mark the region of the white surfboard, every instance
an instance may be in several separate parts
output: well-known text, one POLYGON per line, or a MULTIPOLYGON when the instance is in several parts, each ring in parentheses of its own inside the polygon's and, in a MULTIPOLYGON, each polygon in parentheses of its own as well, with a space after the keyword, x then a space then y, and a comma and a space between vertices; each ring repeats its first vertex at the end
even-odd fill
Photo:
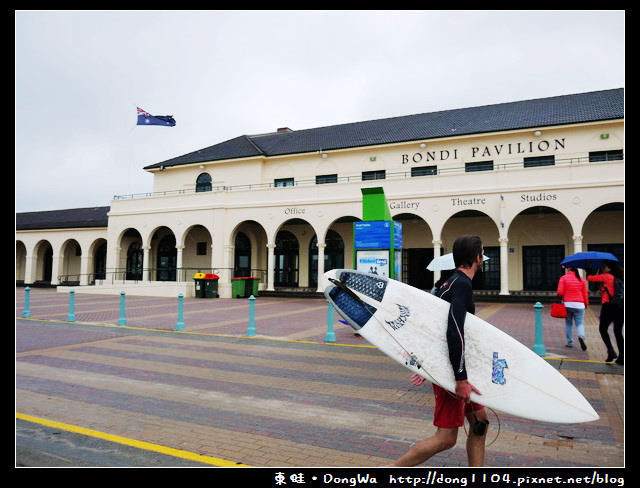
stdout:
MULTIPOLYGON (((325 290, 325 296, 335 309, 364 339, 407 368, 451 392, 455 392, 455 382, 446 344, 446 332, 449 303, 431 294, 397 281, 380 276, 351 270, 338 269, 324 273, 329 285, 325 290)), ((600 417, 580 392, 561 374, 532 350, 487 322, 468 313, 465 322, 465 357, 468 379, 482 394, 472 393, 471 399, 490 408, 521 417, 539 421, 559 423, 576 423, 594 421, 600 417)))

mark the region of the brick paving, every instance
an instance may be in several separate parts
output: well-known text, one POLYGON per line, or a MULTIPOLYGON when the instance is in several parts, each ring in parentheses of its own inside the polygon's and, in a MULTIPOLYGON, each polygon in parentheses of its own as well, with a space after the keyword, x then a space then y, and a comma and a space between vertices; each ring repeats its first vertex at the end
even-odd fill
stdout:
MULTIPOLYGON (((30 290, 29 318, 23 318, 25 289, 16 287, 16 412, 250 466, 275 467, 381 467, 403 453, 410 445, 432 434, 433 396, 430 388, 411 386, 408 372, 372 347, 335 318, 332 323, 336 342, 326 342, 328 311, 325 300, 259 297, 254 302, 256 336, 247 338, 250 310, 248 299, 183 299, 184 331, 177 331, 178 299, 126 296, 126 326, 120 326, 120 297, 74 294, 74 322, 69 322, 69 297, 49 288, 30 290)), ((547 424, 493 412, 485 465, 499 467, 624 467, 624 368, 602 362, 606 354, 597 330, 597 305, 586 313, 588 351, 564 348, 564 321, 549 317, 547 306, 541 315, 547 358, 581 391, 601 416, 599 421, 581 424, 547 424)), ((477 314, 530 347, 534 342, 535 310, 532 304, 477 303, 477 314)), ((428 460, 427 466, 459 467, 467 465, 462 435, 457 446, 428 460)))

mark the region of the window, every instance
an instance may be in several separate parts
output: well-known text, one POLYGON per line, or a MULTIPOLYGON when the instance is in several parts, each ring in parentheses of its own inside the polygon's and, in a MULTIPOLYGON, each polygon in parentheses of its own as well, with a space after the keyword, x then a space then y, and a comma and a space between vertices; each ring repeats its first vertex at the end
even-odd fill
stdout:
POLYGON ((251 267, 251 243, 247 235, 242 232, 237 233, 234 243, 234 277, 248 277, 252 276, 251 267))
POLYGON ((425 176, 430 175, 437 175, 437 166, 433 165, 434 166, 415 167, 411 168, 411 177, 425 176))
POLYGON ((589 162, 619 161, 623 159, 623 150, 612 150, 610 151, 598 151, 589 153, 589 162))
POLYGON ((552 156, 543 156, 524 158, 524 168, 538 167, 543 166, 550 166, 555 165, 555 158, 552 154, 552 156))
POLYGON ((332 174, 328 175, 320 175, 316 176, 316 184, 318 184, 337 183, 337 174, 332 174))
POLYGON ((488 171, 493 170, 493 161, 479 161, 481 162, 465 163, 465 172, 488 171))
POLYGON ((129 247, 127 251, 126 276, 126 280, 142 280, 143 253, 142 244, 138 242, 133 242, 129 247))
POLYGON ((285 187, 294 186, 294 179, 292 178, 282 178, 280 179, 275 179, 274 182, 274 186, 277 187, 285 187))
POLYGON ((211 176, 207 173, 203 173, 198 176, 196 183, 196 192, 207 192, 212 191, 212 181, 211 176))
POLYGON ((522 246, 523 260, 523 290, 555 290, 559 279, 563 273, 562 269, 558 264, 565 256, 564 245, 543 245, 539 246, 522 246))
POLYGON ((500 248, 497 246, 484 246, 484 254, 491 259, 483 262, 483 268, 482 273, 476 273, 472 282, 473 289, 496 290, 500 290, 500 248), (478 281, 476 281, 476 277, 478 277, 478 281))
POLYGON ((274 251, 275 266, 274 269, 274 286, 298 287, 299 278, 299 265, 300 261, 299 252, 299 244, 297 238, 291 233, 287 231, 279 231, 276 237, 276 245, 274 251))
POLYGON ((176 281, 176 273, 177 257, 176 240, 174 235, 168 235, 163 237, 158 246, 156 263, 157 268, 156 273, 156 281, 176 281))
POLYGON ((385 170, 379 170, 375 171, 370 171, 362 172, 362 179, 363 181, 372 180, 384 179, 386 178, 386 174, 385 170))
POLYGON ((207 242, 197 242, 196 245, 196 255, 207 255, 207 242))

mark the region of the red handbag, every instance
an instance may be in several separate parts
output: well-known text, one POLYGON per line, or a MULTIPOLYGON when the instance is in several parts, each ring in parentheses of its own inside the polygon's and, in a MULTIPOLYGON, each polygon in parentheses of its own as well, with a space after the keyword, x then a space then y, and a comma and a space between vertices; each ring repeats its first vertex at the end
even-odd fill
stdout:
POLYGON ((566 318, 567 316, 567 311, 565 306, 561 303, 553 303, 551 306, 551 315, 552 317, 561 318, 566 318))

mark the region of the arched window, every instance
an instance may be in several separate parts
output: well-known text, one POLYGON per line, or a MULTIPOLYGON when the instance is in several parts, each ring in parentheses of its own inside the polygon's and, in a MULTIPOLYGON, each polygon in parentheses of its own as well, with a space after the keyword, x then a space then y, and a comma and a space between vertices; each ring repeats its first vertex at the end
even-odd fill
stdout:
POLYGON ((142 280, 143 253, 142 247, 139 242, 133 242, 129 247, 127 253, 126 276, 126 280, 142 280))
MULTIPOLYGON (((332 230, 328 230, 325 240, 326 245, 324 252, 324 269, 327 271, 334 269, 344 268, 344 242, 338 233, 332 230)), ((316 287, 318 283, 318 258, 317 235, 311 240, 310 247, 309 272, 309 286, 316 287)))
POLYGON ((274 253, 275 262, 274 277, 274 286, 298 287, 299 258, 299 246, 298 241, 294 235, 287 231, 279 231, 276 238, 274 253))
POLYGON ((158 247, 157 256, 157 281, 176 281, 176 275, 177 255, 175 235, 166 235, 161 241, 158 247))
POLYGON ((96 250, 94 258, 94 279, 101 280, 106 279, 106 265, 107 247, 107 243, 102 243, 96 250))
POLYGON ((236 235, 235 242, 234 274, 234 277, 246 277, 251 276, 251 244, 249 238, 244 233, 240 232, 236 235))
POLYGON ((212 180, 211 176, 207 173, 201 173, 198 177, 196 183, 196 192, 205 192, 212 191, 212 180))

